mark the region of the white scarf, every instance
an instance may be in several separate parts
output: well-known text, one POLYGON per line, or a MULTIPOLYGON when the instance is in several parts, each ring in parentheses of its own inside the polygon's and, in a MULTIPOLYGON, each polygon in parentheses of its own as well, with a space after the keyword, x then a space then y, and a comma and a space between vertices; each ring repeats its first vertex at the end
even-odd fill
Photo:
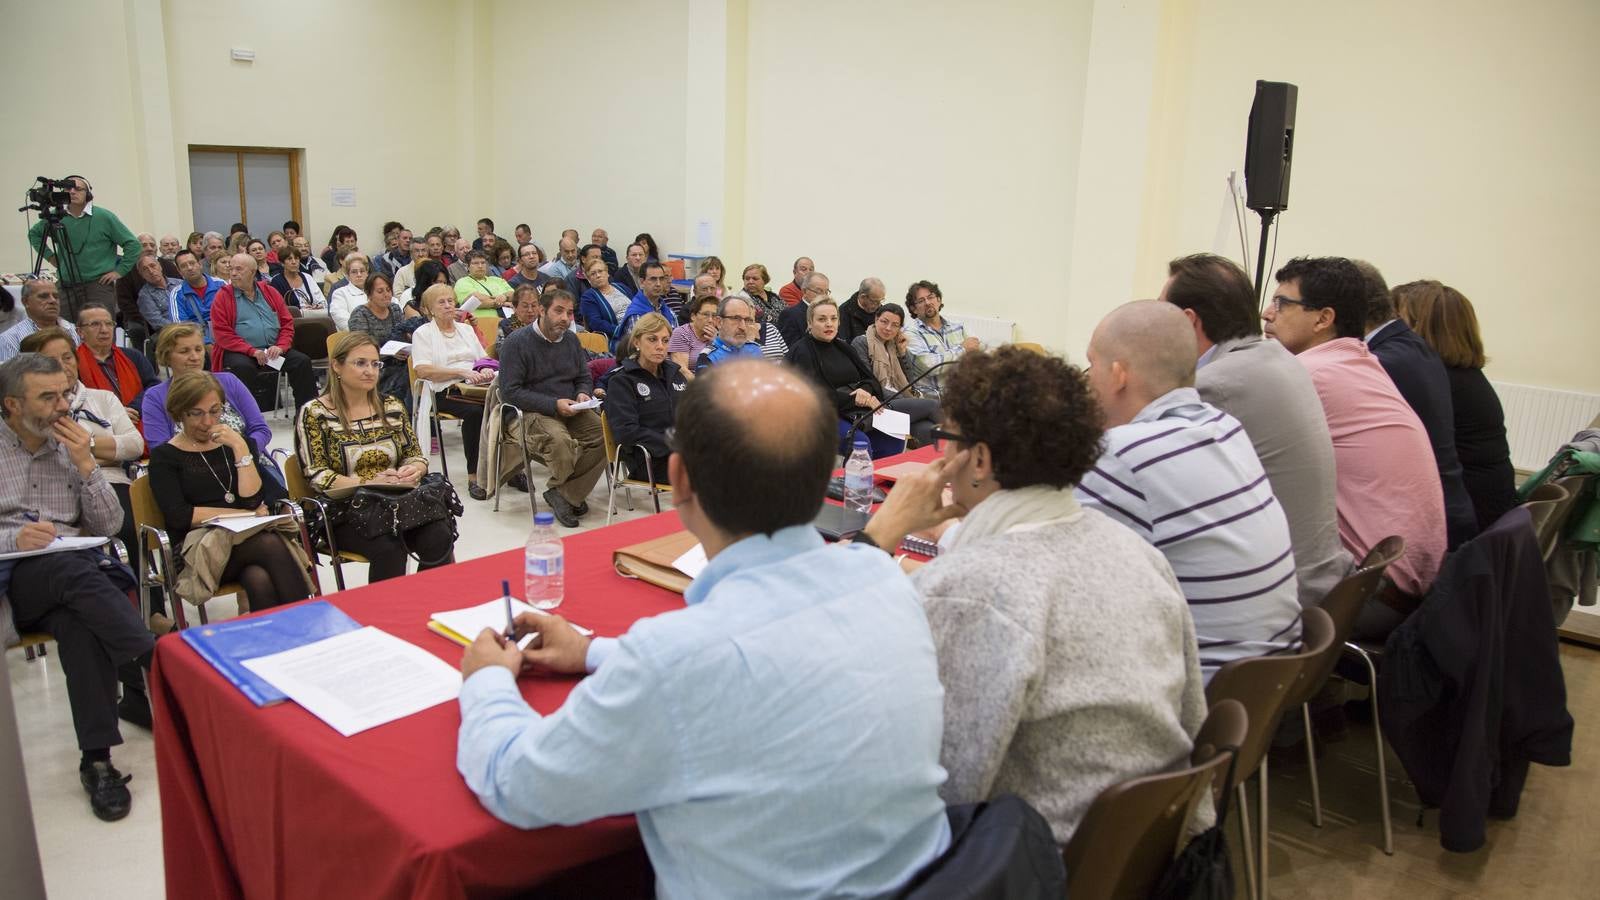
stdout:
POLYGON ((1071 488, 1057 488, 1046 485, 1036 485, 1024 488, 998 491, 976 505, 964 518, 949 542, 949 549, 953 551, 984 537, 1075 520, 1083 514, 1071 488))

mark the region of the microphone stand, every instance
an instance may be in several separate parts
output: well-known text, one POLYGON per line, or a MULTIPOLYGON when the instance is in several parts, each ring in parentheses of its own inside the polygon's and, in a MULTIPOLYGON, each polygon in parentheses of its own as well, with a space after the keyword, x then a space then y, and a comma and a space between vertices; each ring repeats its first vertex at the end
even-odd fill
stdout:
MULTIPOLYGON (((955 364, 958 360, 953 359, 941 362, 929 367, 915 377, 908 380, 907 384, 884 399, 878 408, 883 408, 909 391, 917 384, 936 371, 955 364)), ((847 447, 851 446, 855 434, 864 427, 876 410, 868 410, 853 419, 850 429, 846 434, 843 442, 847 447)), ((829 497, 838 494, 835 499, 843 499, 843 475, 830 479, 828 490, 829 497)), ((879 490, 875 487, 875 493, 879 490)))

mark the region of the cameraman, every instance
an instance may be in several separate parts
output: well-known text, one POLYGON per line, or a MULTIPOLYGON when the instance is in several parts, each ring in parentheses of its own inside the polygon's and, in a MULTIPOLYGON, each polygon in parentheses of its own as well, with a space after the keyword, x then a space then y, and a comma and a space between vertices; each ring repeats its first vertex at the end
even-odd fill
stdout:
MULTIPOLYGON (((119 278, 133 269, 141 251, 140 241, 111 210, 94 207, 92 189, 82 176, 69 176, 59 182, 68 195, 66 215, 60 220, 69 245, 59 248, 53 239, 47 259, 56 266, 62 289, 62 316, 74 322, 82 308, 89 305, 102 306, 115 317, 117 310, 115 287, 119 278), (60 259, 60 253, 71 252, 70 262, 60 259)), ((42 218, 29 229, 28 238, 35 252, 41 252, 47 221, 42 218)))

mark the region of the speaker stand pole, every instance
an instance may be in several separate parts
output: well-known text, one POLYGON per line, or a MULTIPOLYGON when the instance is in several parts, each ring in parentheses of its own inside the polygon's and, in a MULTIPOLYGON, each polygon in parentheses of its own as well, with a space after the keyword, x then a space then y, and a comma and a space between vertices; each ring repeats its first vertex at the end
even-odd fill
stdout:
POLYGON ((1264 301, 1262 292, 1266 274, 1268 242, 1269 231, 1278 211, 1271 209, 1256 210, 1261 218, 1260 236, 1254 286, 1259 305, 1264 308, 1264 301))

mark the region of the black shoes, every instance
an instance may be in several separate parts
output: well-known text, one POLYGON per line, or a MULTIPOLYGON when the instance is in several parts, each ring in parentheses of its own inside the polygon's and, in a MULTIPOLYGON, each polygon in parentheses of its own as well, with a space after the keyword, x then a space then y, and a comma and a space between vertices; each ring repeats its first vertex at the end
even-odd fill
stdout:
POLYGON ((103 821, 116 821, 127 816, 131 808, 131 794, 126 785, 133 776, 120 773, 109 761, 98 761, 80 767, 80 780, 90 799, 91 807, 95 815, 103 821))
POLYGON ((147 730, 152 728, 152 715, 148 698, 142 689, 124 683, 122 699, 118 703, 117 710, 119 719, 147 730))
POLYGON ((468 490, 469 496, 473 499, 479 501, 484 501, 489 498, 486 491, 479 483, 469 483, 468 490))
POLYGON ((526 473, 518 473, 508 482, 510 486, 524 493, 530 493, 529 482, 526 473))
POLYGON ((575 514, 580 517, 586 516, 590 510, 586 500, 573 507, 575 514))
POLYGON ((565 527, 573 528, 579 526, 579 512, 554 488, 545 491, 542 495, 558 522, 565 527))

